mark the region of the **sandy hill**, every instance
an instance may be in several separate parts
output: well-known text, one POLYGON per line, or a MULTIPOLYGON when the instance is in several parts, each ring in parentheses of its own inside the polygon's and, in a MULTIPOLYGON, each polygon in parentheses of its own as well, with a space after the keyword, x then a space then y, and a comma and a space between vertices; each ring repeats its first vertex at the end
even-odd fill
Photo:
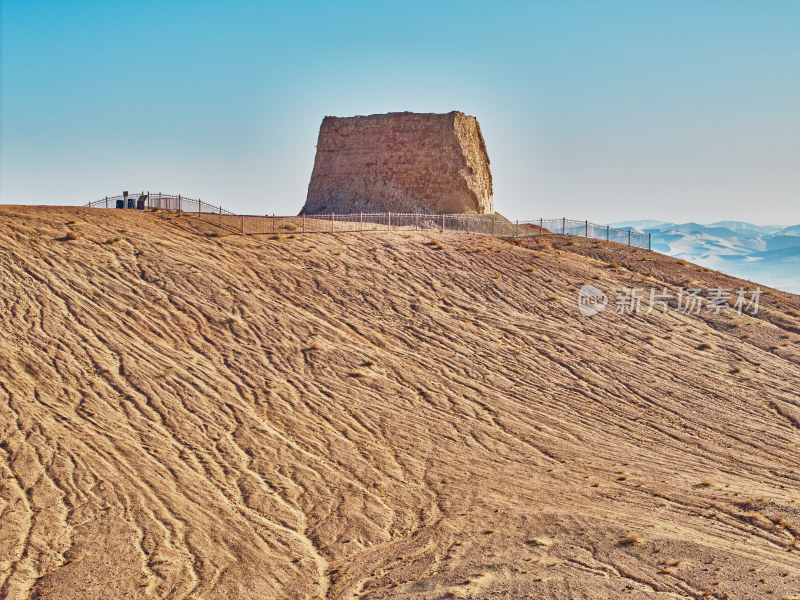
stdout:
POLYGON ((796 598, 800 593, 800 343, 800 297, 766 290, 758 316, 661 314, 580 316, 575 297, 584 282, 602 288, 751 285, 661 255, 610 244, 554 236, 519 244, 470 235, 419 233, 213 238, 213 229, 189 217, 122 211, 0 206, 0 597, 45 599, 492 598, 796 598))

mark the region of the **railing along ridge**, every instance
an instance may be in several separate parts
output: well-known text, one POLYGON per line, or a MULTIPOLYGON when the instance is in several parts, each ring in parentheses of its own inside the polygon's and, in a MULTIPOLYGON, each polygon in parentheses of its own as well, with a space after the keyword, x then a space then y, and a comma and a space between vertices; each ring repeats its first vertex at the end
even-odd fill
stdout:
POLYGON ((341 214, 331 213, 308 215, 252 215, 236 214, 201 200, 178 195, 143 192, 137 197, 128 195, 110 196, 88 203, 87 207, 110 208, 124 207, 173 211, 192 215, 217 227, 242 235, 310 233, 333 233, 398 230, 439 230, 518 238, 554 234, 562 234, 616 242, 641 248, 651 249, 651 235, 647 234, 564 217, 510 221, 498 215, 405 213, 355 213, 341 214))

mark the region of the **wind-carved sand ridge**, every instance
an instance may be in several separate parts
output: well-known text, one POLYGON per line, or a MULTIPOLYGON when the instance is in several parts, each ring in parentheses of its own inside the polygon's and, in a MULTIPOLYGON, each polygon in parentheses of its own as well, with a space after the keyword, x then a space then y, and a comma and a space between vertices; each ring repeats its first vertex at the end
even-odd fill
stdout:
POLYGON ((575 297, 585 282, 611 293, 621 287, 754 287, 658 254, 593 240, 547 236, 515 243, 470 234, 407 232, 265 237, 209 237, 214 230, 202 221, 169 213, 4 206, 0 210, 0 597, 14 599, 242 598, 793 598, 800 595, 800 497, 796 454, 800 443, 800 297, 765 289, 758 316, 663 314, 580 317, 575 297))

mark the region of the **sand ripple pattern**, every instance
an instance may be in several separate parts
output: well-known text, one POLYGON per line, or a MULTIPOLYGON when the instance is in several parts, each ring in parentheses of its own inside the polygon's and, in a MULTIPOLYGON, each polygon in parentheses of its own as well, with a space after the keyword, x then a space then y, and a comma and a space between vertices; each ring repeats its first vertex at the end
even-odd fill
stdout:
POLYGON ((3 206, 0 217, 0 598, 25 599, 511 598, 792 598, 800 595, 800 392, 800 298, 768 290, 758 317, 660 315, 580 317, 574 299, 586 282, 604 289, 695 284, 737 287, 743 283, 648 252, 600 242, 549 237, 515 244, 474 235, 417 233, 215 238, 209 225, 170 213, 3 206))

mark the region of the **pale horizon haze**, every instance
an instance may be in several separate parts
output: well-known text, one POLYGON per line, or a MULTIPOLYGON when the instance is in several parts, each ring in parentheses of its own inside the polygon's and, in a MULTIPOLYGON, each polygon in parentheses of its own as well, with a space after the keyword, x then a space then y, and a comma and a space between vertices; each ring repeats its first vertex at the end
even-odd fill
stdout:
POLYGON ((441 112, 459 110, 477 117, 486 141, 492 167, 496 210, 512 219, 564 216, 604 223, 642 219, 706 223, 723 220, 789 225, 800 223, 800 1, 676 1, 665 3, 614 1, 335 3, 231 1, 116 2, 3 0, 0 6, 0 204, 82 204, 123 190, 179 193, 248 214, 297 214, 305 201, 320 123, 325 115, 346 116, 400 111, 441 112))

